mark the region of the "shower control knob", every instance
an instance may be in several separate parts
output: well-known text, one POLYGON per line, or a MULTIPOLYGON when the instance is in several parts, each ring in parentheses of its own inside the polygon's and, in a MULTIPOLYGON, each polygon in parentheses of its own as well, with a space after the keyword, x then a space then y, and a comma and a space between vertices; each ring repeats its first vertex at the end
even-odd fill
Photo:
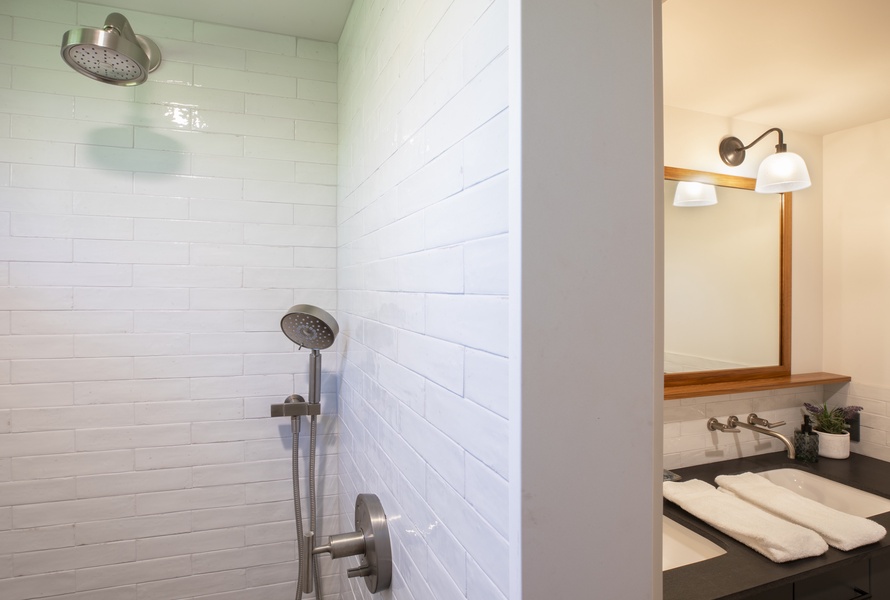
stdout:
POLYGON ((392 568, 391 546, 386 517, 378 497, 373 494, 359 494, 356 500, 355 517, 356 531, 330 536, 326 544, 312 549, 312 554, 329 553, 333 559, 361 555, 361 565, 347 570, 348 578, 363 577, 370 592, 375 593, 389 588, 391 584, 392 568))
POLYGON ((358 566, 353 568, 347 569, 347 578, 366 577, 372 575, 373 571, 369 565, 363 563, 358 566))

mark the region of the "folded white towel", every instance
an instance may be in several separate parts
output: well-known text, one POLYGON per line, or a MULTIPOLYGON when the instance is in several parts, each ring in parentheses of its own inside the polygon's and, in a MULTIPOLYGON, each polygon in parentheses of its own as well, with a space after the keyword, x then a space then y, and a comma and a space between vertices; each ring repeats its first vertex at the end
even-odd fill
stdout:
POLYGON ((775 562, 784 562, 823 554, 829 548, 824 539, 813 531, 786 521, 729 494, 719 492, 715 487, 701 480, 695 479, 683 482, 663 482, 664 497, 731 537, 755 550, 775 562))
POLYGON ((849 550, 881 540, 886 536, 886 529, 879 524, 866 518, 848 514, 829 507, 773 483, 763 477, 750 472, 737 475, 723 475, 716 478, 717 484, 742 499, 784 519, 813 530, 823 537, 830 545, 841 550, 849 550))

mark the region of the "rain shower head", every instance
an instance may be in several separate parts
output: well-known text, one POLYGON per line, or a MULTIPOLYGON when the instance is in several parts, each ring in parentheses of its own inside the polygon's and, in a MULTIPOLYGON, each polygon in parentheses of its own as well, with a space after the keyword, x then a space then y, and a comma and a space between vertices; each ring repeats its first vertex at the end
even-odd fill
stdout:
POLYGON ((155 70, 160 63, 161 55, 158 46, 150 39, 134 33, 127 19, 119 13, 110 13, 106 19, 104 29, 90 28, 74 29, 65 33, 62 40, 61 56, 70 67, 86 76, 104 83, 126 86, 139 85, 147 80, 148 73, 155 70))
POLYGON ((302 347, 314 350, 319 350, 331 347, 339 331, 338 325, 333 316, 320 308, 311 305, 301 304, 290 308, 281 321, 281 328, 285 335, 293 342, 302 347))

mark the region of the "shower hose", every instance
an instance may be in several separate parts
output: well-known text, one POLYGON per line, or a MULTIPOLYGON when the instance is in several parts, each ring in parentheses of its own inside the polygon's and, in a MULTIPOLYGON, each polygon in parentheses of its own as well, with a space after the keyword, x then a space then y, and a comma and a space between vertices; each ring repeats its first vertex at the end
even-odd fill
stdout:
MULTIPOLYGON (((297 532, 297 537, 299 557, 299 566, 303 565, 305 560, 311 560, 314 574, 316 600, 322 600, 321 585, 321 578, 318 568, 318 555, 305 556, 303 525, 299 479, 299 417, 292 417, 296 422, 292 427, 292 470, 294 509, 297 532)), ((316 415, 310 417, 309 471, 308 475, 309 489, 309 523, 310 531, 317 535, 316 522, 316 485, 315 468, 317 429, 316 415)), ((302 576, 303 571, 301 567, 298 572, 295 600, 302 600, 302 596, 304 584, 302 576)))

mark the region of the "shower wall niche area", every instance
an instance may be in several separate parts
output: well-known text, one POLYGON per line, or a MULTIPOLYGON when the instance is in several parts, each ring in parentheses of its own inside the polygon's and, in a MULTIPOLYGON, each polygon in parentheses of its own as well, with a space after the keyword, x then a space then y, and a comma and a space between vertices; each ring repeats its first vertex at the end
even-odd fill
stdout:
MULTIPOLYGON (((150 598, 232 600, 293 598, 297 539, 291 501, 290 424, 269 417, 269 405, 308 387, 307 361, 295 359, 295 347, 278 329, 282 310, 301 301, 336 310, 337 46, 333 44, 77 2, 0 2, 0 599, 13 600, 50 597, 100 600, 150 598), (163 52, 162 64, 138 87, 108 86, 75 73, 59 58, 62 35, 75 27, 100 26, 114 10, 126 15, 136 33, 150 37, 163 52)), ((338 533, 354 506, 339 507, 337 482, 336 353, 326 354, 318 435, 319 515, 324 533, 338 533)), ((338 567, 322 561, 326 598, 339 597, 338 567)))

